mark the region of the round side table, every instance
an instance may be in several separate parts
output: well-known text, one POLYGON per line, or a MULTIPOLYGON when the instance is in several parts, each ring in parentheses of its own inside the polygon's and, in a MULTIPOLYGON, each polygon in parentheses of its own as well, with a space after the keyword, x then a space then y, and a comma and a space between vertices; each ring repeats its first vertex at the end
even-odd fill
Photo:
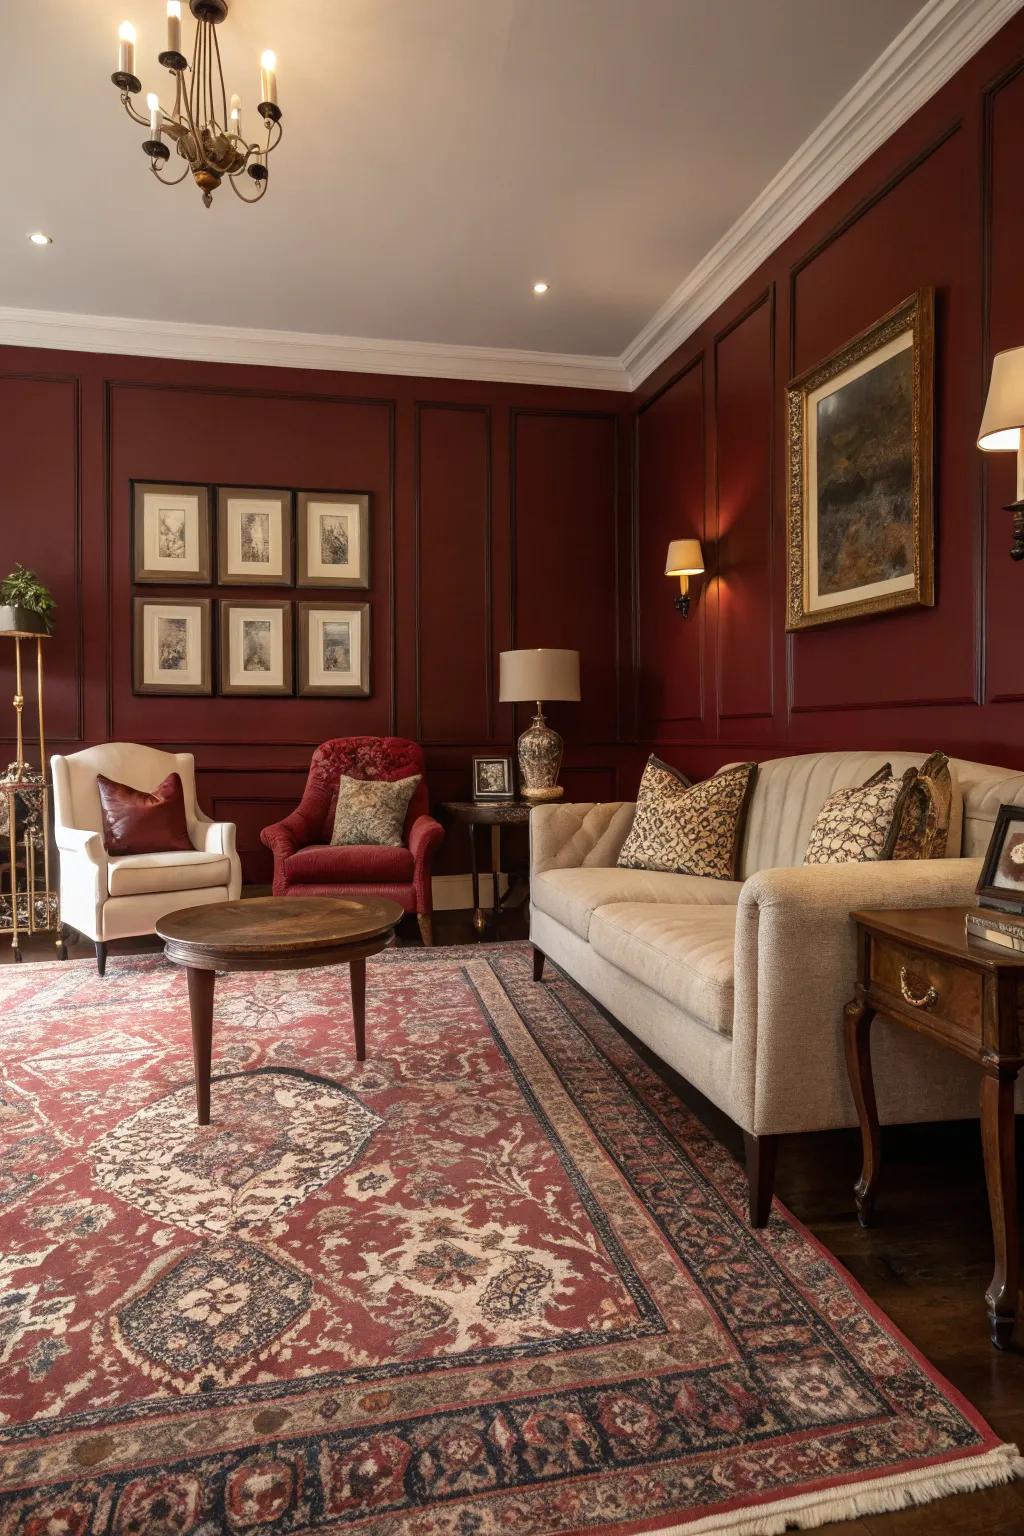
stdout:
POLYGON ((491 827, 491 858, 493 874, 493 904, 489 915, 493 921, 503 905, 497 893, 501 868, 501 830, 503 826, 528 822, 532 806, 527 802, 518 800, 482 801, 445 802, 443 808, 453 820, 467 827, 470 849, 473 901, 473 926, 480 933, 487 927, 488 915, 481 906, 477 842, 477 832, 479 827, 491 827))

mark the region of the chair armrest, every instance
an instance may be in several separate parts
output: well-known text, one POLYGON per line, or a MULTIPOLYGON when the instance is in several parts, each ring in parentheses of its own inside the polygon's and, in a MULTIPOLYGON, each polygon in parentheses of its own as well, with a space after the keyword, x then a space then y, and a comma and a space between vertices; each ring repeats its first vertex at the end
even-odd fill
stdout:
POLYGON ((261 842, 273 853, 275 860, 290 857, 305 840, 306 826, 304 821, 294 812, 281 821, 262 829, 260 835, 261 842))
POLYGON ((555 868, 614 867, 632 824, 636 808, 634 802, 542 804, 533 809, 530 819, 531 874, 536 875, 555 868))
POLYGON ((436 819, 429 815, 420 815, 413 823, 409 833, 408 846, 417 863, 429 860, 440 846, 444 838, 444 829, 436 819))
POLYGON ((202 818, 196 822, 195 827, 189 829, 194 845, 202 851, 209 853, 219 853, 230 857, 236 852, 236 824, 228 822, 213 822, 202 818))
POLYGON ((55 828, 55 843, 61 854, 83 857, 98 867, 104 867, 107 861, 107 856, 100 833, 90 830, 58 825, 55 828))
POLYGON ((745 882, 739 897, 735 946, 735 974, 733 1090, 741 1123, 759 1133, 816 1128, 852 1122, 841 1035, 842 1009, 853 998, 857 974, 856 929, 850 914, 857 910, 954 906, 972 903, 982 860, 951 858, 778 868, 759 872, 745 882))

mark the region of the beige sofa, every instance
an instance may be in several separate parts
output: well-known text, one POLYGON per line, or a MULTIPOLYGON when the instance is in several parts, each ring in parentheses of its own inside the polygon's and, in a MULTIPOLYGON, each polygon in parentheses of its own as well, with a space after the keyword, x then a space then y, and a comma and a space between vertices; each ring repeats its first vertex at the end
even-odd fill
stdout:
MULTIPOLYGON (((547 956, 645 1044, 740 1125, 746 1138, 752 1223, 763 1226, 770 1206, 778 1135, 856 1125, 843 1054, 842 1010, 853 994, 856 970, 852 909, 939 906, 970 902, 999 805, 1024 802, 1024 773, 952 759, 956 785, 949 851, 943 860, 806 866, 801 863, 812 823, 826 797, 837 788, 859 784, 887 760, 897 775, 926 755, 882 751, 812 754, 761 763, 745 828, 738 882, 616 868, 616 859, 633 820, 632 802, 538 806, 531 815, 531 935, 538 981, 547 956)), ((977 1070, 907 1031, 879 1020, 872 1034, 882 1121, 907 1122, 977 1115, 977 1070)))

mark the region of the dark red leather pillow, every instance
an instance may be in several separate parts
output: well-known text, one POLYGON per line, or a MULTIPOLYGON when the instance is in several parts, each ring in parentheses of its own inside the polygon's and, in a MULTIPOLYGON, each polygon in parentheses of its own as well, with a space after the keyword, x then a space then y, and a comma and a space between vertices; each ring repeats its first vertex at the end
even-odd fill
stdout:
POLYGON ((108 854, 118 856, 169 851, 189 851, 193 846, 188 834, 183 788, 179 774, 171 772, 152 793, 143 792, 97 774, 97 781, 103 824, 103 843, 108 854))

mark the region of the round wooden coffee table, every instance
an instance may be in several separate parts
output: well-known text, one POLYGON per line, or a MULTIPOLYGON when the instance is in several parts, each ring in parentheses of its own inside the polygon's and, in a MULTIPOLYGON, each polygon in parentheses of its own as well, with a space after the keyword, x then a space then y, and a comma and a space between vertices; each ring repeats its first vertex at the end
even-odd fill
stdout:
POLYGON ((394 942, 394 929, 404 914, 398 903, 382 898, 275 898, 270 897, 188 907, 167 914, 156 923, 156 933, 164 940, 166 959, 186 967, 191 1016, 198 1124, 209 1125, 214 985, 216 972, 298 969, 345 963, 349 965, 356 1059, 365 1061, 365 960, 394 942))

